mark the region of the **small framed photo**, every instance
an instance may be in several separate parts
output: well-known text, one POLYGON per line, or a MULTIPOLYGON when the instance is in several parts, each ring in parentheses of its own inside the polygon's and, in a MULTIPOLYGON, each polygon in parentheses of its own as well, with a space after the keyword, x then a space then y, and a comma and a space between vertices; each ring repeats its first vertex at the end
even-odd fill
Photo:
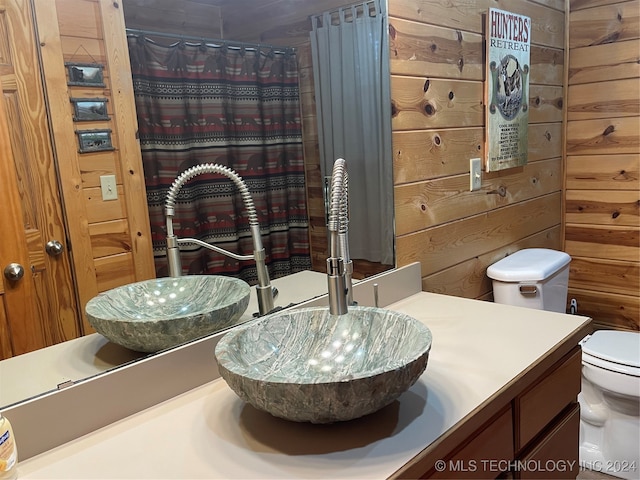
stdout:
POLYGON ((104 87, 103 65, 99 64, 66 63, 65 63, 68 74, 68 85, 75 86, 89 86, 104 87))
POLYGON ((75 131, 78 138, 79 146, 79 151, 83 153, 107 150, 114 150, 111 138, 111 129, 105 129, 103 130, 91 130, 75 131))
POLYGON ((74 115, 73 120, 77 122, 85 121, 104 120, 110 120, 107 111, 107 103, 108 99, 104 98, 71 98, 70 101, 72 102, 74 109, 74 115))

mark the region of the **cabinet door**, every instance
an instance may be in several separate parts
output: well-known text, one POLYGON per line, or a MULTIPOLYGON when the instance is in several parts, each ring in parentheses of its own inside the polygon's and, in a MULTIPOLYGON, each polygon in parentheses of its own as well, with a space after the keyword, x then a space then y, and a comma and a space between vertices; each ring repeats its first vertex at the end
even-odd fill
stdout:
POLYGON ((522 458, 519 470, 521 479, 575 479, 579 472, 579 436, 580 420, 579 405, 575 404, 555 425, 549 433, 535 446, 531 452, 522 458))
POLYGON ((516 428, 516 452, 520 451, 558 415, 569 405, 576 401, 581 385, 581 351, 577 346, 573 353, 526 391, 515 399, 515 408, 517 421, 516 428))
POLYGON ((53 150, 50 139, 46 105, 41 78, 30 2, 26 0, 0 0, 0 84, 3 100, 0 104, 4 118, 2 122, 2 208, 3 245, 0 251, 0 269, 4 270, 8 265, 13 264, 13 280, 4 275, 0 292, 6 316, 1 326, 0 358, 21 354, 79 336, 81 333, 61 202, 53 150))
POLYGON ((429 473, 430 478, 445 479, 457 478, 462 479, 494 479, 502 476, 508 470, 514 456, 513 443, 513 430, 512 409, 508 408, 478 431, 454 454, 446 459, 439 469, 436 464, 437 471, 429 473))

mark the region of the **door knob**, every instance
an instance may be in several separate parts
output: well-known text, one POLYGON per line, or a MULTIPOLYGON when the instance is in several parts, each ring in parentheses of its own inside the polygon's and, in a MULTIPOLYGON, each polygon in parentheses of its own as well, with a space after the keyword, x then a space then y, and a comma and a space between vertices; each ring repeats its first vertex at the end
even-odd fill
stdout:
POLYGON ((62 244, 58 241, 56 240, 52 240, 48 242, 47 243, 45 247, 46 252, 51 256, 57 256, 61 254, 63 252, 64 248, 62 244))
POLYGON ((24 274, 24 270, 23 266, 17 263, 12 263, 7 265, 4 270, 4 274, 7 279, 11 281, 17 281, 22 278, 24 274))

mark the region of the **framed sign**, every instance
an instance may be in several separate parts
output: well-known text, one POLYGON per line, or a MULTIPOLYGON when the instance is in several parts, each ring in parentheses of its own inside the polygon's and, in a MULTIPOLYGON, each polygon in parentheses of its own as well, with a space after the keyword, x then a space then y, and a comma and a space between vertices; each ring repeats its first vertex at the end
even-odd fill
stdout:
POLYGON ((74 115, 73 120, 77 122, 81 121, 110 120, 107 111, 107 103, 108 99, 104 98, 71 98, 70 101, 72 102, 74 109, 74 115))
POLYGON ((487 17, 487 33, 486 118, 486 157, 485 168, 487 172, 505 169, 527 164, 528 134, 528 119, 531 19, 525 16, 491 8, 487 17))
POLYGON ((91 130, 75 131, 78 138, 79 146, 79 151, 82 153, 92 152, 106 150, 114 150, 111 137, 111 130, 106 129, 104 130, 91 130))
POLYGON ((99 64, 66 63, 65 63, 68 75, 68 85, 75 86, 87 86, 104 87, 103 65, 99 64))

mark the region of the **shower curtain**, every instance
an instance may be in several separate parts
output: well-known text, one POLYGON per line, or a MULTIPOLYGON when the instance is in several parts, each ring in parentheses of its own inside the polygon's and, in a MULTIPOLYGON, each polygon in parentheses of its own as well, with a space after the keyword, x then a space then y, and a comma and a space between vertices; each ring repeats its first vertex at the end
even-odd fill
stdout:
MULTIPOLYGON (((231 168, 242 177, 251 193, 257 211, 270 277, 275 278, 311 268, 296 55, 293 49, 251 48, 224 43, 179 41, 168 46, 152 41, 142 34, 128 34, 128 40, 155 260, 158 277, 167 275, 164 205, 168 189, 177 176, 191 166, 204 163, 217 163, 231 168)), ((180 191, 175 208, 174 229, 178 237, 193 237, 242 255, 253 254, 253 248, 248 219, 243 202, 232 181, 220 175, 200 175, 185 184, 180 191)), ((180 246, 183 274, 222 274, 235 276, 253 284, 258 283, 254 261, 239 261, 193 244, 180 246)))
POLYGON ((358 258, 390 265, 394 265, 393 184, 393 172, 391 142, 391 116, 388 23, 386 12, 386 0, 375 0, 328 12, 312 17, 313 29, 311 39, 316 94, 321 164, 324 177, 330 176, 336 158, 345 158, 349 175, 349 245, 351 258, 358 258))

